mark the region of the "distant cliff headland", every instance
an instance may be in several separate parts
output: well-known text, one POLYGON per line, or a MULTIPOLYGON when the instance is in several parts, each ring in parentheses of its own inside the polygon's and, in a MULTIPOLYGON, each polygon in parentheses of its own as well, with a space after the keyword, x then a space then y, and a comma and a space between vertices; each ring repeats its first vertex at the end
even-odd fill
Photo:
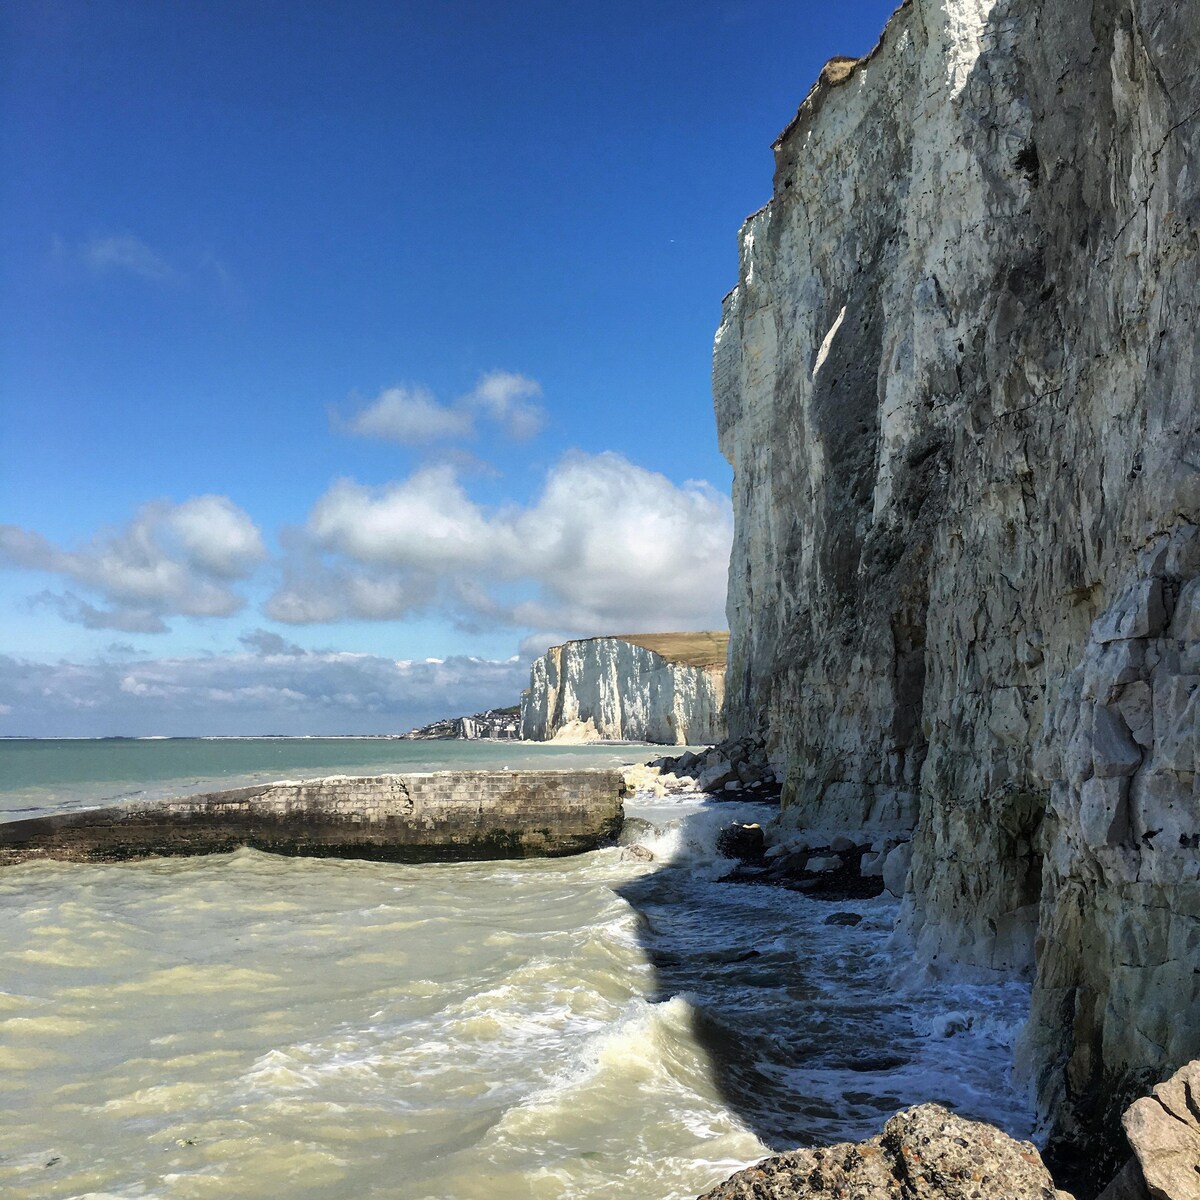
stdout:
POLYGON ((611 739, 673 744, 705 744, 722 740, 726 731, 723 709, 725 672, 729 635, 725 632, 616 635, 569 642, 551 648, 532 665, 530 688, 521 696, 521 737, 530 740, 572 740, 611 739))

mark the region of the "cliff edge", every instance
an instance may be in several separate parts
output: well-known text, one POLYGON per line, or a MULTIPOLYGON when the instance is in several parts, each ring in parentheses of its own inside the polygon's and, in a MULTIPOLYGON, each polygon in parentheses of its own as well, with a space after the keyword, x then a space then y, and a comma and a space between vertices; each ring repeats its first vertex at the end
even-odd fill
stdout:
POLYGON ((723 707, 727 632, 619 635, 574 641, 552 647, 532 664, 530 688, 521 696, 521 736, 528 740, 612 739, 672 744, 705 744, 721 740, 725 734, 723 707))
POLYGON ((1154 0, 909 0, 866 60, 831 63, 775 146, 774 198, 741 229, 739 282, 725 302, 714 350, 714 392, 722 449, 734 469, 735 534, 728 605, 731 645, 726 697, 730 736, 757 736, 785 760, 787 819, 818 828, 913 830, 913 856, 901 922, 923 959, 1035 975, 1033 1010, 1021 1050, 1053 1150, 1112 1135, 1126 1101, 1200 1051, 1200 324, 1200 24, 1193 6, 1154 0))

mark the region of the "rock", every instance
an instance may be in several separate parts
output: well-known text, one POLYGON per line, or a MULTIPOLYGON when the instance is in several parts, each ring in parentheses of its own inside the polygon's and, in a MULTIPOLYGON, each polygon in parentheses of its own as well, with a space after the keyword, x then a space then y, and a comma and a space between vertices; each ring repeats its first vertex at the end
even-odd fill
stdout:
POLYGON ((1130 828, 1127 800, 1129 781, 1119 778, 1093 778, 1086 781, 1080 789, 1080 802, 1079 824, 1084 842, 1092 849, 1119 844, 1129 836, 1130 828))
POLYGON ((1096 1200, 1150 1200, 1150 1195, 1146 1187, 1145 1180, 1136 1158, 1132 1158, 1105 1189, 1097 1196, 1096 1200))
POLYGON ((1092 742, 1093 754, 1093 774, 1100 779, 1131 776, 1142 763, 1142 752, 1134 741, 1124 720, 1120 713, 1099 703, 1094 710, 1092 742))
POLYGON ((903 897, 910 868, 913 850, 912 842, 905 842, 898 845, 888 852, 883 862, 882 875, 885 889, 893 896, 897 898, 903 897))
POLYGON ((696 779, 696 786, 703 791, 710 792, 723 789, 726 783, 733 781, 736 777, 732 766, 727 759, 719 759, 706 765, 696 779))
POLYGON ((813 873, 820 874, 838 870, 843 866, 843 861, 839 855, 815 855, 808 858, 806 864, 806 870, 813 873))
POLYGON ((1191 641, 1200 641, 1200 577, 1189 581, 1181 590, 1171 623, 1170 634, 1175 639, 1191 641))
POLYGON ((927 1104, 898 1113, 887 1122, 882 1135, 859 1144, 843 1144, 821 1149, 799 1150, 773 1157, 742 1171, 704 1195, 701 1200, 869 1200, 1070 1200, 1066 1193, 1058 1192, 1032 1143, 1015 1141, 991 1126, 967 1120, 938 1105, 927 1104))
POLYGON ((838 835, 830 839, 829 848, 836 853, 843 853, 857 848, 854 840, 844 835, 838 835))
POLYGON ((1094 625, 1092 637, 1095 642, 1103 644, 1119 640, 1155 637, 1162 633, 1165 622, 1165 609, 1163 600, 1162 581, 1157 578, 1138 580, 1122 594, 1116 603, 1094 625))
POLYGON ((1154 1088, 1152 1095, 1135 1101, 1125 1112, 1122 1123, 1152 1200, 1200 1200, 1200 1060, 1185 1065, 1168 1080, 1154 1088))
POLYGON ((850 927, 857 926, 862 920, 861 914, 850 912, 836 912, 825 918, 822 924, 832 926, 843 926, 850 927))
POLYGON ((626 848, 625 853, 629 858, 640 861, 651 862, 655 860, 655 856, 653 852, 646 847, 640 844, 635 844, 626 848))
POLYGON ((860 862, 860 874, 866 877, 883 877, 884 866, 887 855, 884 851, 875 852, 865 851, 862 856, 860 862))
POLYGON ((657 828, 650 821, 637 817, 626 817, 620 834, 618 838, 618 844, 622 846, 633 846, 658 833, 657 828))
POLYGON ((764 856, 764 831, 758 823, 748 824, 733 823, 719 832, 716 844, 717 851, 725 857, 736 859, 743 862, 760 862, 764 856))
POLYGON ((736 770, 739 781, 746 786, 751 786, 760 780, 760 771, 748 762, 743 761, 736 764, 736 770))

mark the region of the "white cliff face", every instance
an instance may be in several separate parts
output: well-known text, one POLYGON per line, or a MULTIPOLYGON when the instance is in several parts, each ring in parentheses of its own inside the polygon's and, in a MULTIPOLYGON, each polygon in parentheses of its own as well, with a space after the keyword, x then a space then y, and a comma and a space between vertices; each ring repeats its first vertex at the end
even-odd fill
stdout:
POLYGON ((532 665, 530 689, 522 695, 522 737, 529 740, 548 740, 565 736, 579 740, 587 729, 591 737, 671 744, 708 744, 724 738, 724 666, 693 667, 670 662, 656 653, 616 638, 595 638, 552 647, 532 665))
POLYGON ((1147 1082, 1200 1053, 1200 732, 1200 115, 1200 25, 1193 6, 1146 0, 913 0, 895 14, 877 50, 853 68, 831 63, 777 146, 774 198, 743 227, 739 283, 726 301, 714 353, 714 388, 722 448, 734 468, 735 533, 728 610, 732 637, 727 702, 731 736, 758 733, 786 760, 789 817, 812 827, 913 829, 915 842, 902 923, 925 959, 1036 973, 1034 1009, 1022 1050, 1056 1138, 1114 1126, 1122 1105, 1147 1082))

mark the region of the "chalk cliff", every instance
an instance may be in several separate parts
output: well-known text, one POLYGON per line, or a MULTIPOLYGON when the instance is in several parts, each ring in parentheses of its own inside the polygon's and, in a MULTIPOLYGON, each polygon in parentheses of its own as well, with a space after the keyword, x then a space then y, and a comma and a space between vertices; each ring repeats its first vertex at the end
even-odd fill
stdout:
POLYGON ((1200 26, 1195 6, 1164 0, 911 0, 896 12, 876 50, 862 60, 833 60, 775 145, 774 197, 742 227, 738 284, 726 299, 714 349, 714 392, 722 449, 735 471, 727 709, 731 736, 760 735, 785 761, 788 818, 814 827, 914 831, 903 923, 923 959, 1036 974, 1033 1011, 1021 1048, 1054 1146, 1113 1130, 1125 1101, 1200 1050, 1200 421, 1200 26))
POLYGON ((530 688, 522 695, 521 716, 522 737, 529 740, 576 739, 583 737, 675 744, 705 744, 721 740, 726 732, 722 710, 728 634, 710 633, 692 634, 624 635, 575 641, 552 647, 532 664, 530 688))

